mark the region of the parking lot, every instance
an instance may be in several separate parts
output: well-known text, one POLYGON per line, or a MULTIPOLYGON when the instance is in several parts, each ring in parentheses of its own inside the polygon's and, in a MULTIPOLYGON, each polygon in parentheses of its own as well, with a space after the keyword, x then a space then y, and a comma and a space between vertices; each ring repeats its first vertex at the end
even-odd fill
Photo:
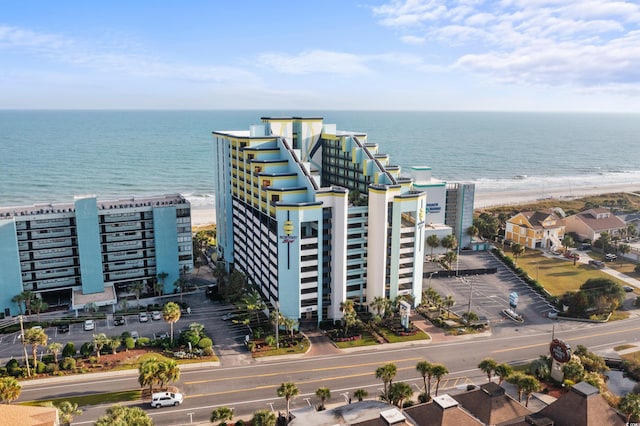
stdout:
MULTIPOLYGON (((455 303, 451 310, 459 315, 465 313, 469 310, 481 317, 486 317, 492 325, 510 321, 501 314, 501 310, 509 308, 509 298, 511 293, 516 292, 518 297, 516 312, 524 318, 526 324, 538 324, 549 323, 548 313, 554 311, 554 307, 536 292, 532 290, 518 277, 489 252, 460 253, 458 265, 458 270, 490 268, 497 268, 497 273, 493 274, 462 276, 447 278, 436 278, 435 274, 431 279, 427 276, 422 283, 425 290, 430 285, 443 297, 450 295, 454 297, 455 303)), ((435 265, 429 263, 425 270, 432 271, 435 265)))
MULTIPOLYGON (((190 312, 183 311, 180 319, 174 326, 174 337, 179 336, 180 331, 188 329, 191 323, 196 322, 204 325, 206 333, 213 338, 216 354, 250 355, 244 346, 244 338, 248 333, 247 325, 237 324, 230 319, 226 321, 222 319, 224 315, 235 311, 232 306, 212 301, 206 298, 203 290, 199 290, 193 293, 184 295, 184 302, 188 303, 190 312)), ((161 317, 149 312, 146 321, 136 313, 124 315, 107 314, 105 319, 94 319, 94 327, 90 330, 85 330, 85 323, 81 320, 69 324, 68 331, 64 332, 55 327, 50 327, 43 329, 49 338, 48 343, 56 342, 64 345, 68 342, 73 342, 78 350, 84 342, 92 342, 94 334, 104 333, 108 336, 119 336, 125 331, 137 336, 152 339, 159 338, 170 331, 170 325, 161 317), (115 325, 117 317, 122 317, 122 325, 115 325)), ((5 334, 0 334, 0 365, 4 365, 10 358, 20 358, 24 356, 22 343, 19 337, 20 332, 5 334)), ((163 303, 167 301, 180 301, 167 298, 163 300, 141 300, 140 304, 144 306, 149 303, 163 303)), ((69 313, 53 313, 51 314, 41 314, 41 320, 60 317, 69 313)), ((39 356, 47 353, 46 347, 41 347, 38 351, 39 356)), ((242 357, 235 362, 243 362, 242 357)))

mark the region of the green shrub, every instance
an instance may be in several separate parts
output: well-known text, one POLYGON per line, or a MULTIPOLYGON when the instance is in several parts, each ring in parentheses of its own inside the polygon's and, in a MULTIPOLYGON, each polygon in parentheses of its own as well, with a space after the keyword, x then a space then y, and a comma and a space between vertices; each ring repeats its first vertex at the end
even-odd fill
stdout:
POLYGON ((53 362, 54 362, 54 357, 52 354, 49 354, 42 356, 41 361, 45 363, 45 364, 49 364, 53 362))
POLYGON ((85 357, 88 357, 93 351, 93 344, 90 342, 86 342, 84 343, 83 343, 80 350, 80 354, 85 357))
POLYGON ((76 360, 72 357, 66 357, 61 361, 60 367, 64 370, 74 370, 76 367, 76 360))
POLYGON ((36 364, 36 372, 37 374, 41 374, 45 373, 46 369, 46 365, 45 363, 41 361, 37 361, 36 364))
POLYGON ((202 354, 205 356, 212 356, 214 353, 214 351, 212 347, 207 347, 202 350, 202 354))
POLYGON ((124 343, 127 350, 130 350, 135 348, 136 343, 134 339, 129 335, 129 337, 124 338, 124 343))
POLYGON ((68 342, 64 347, 62 353, 62 357, 74 357, 76 354, 76 350, 75 346, 73 342, 68 342))
POLYGON ((198 343, 198 347, 201 349, 212 347, 213 345, 212 339, 211 339, 207 337, 200 339, 200 341, 198 343))
POLYGON ((53 373, 58 370, 59 367, 58 364, 54 363, 47 363, 46 365, 45 372, 49 374, 53 373))
POLYGON ((137 346, 142 347, 149 345, 150 341, 150 338, 142 337, 141 337, 136 341, 137 346))

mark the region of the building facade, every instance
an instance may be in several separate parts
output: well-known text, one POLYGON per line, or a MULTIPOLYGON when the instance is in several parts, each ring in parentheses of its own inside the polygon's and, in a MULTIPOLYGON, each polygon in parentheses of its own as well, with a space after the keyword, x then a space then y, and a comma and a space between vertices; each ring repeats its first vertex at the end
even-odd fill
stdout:
POLYGON ((99 306, 116 304, 118 294, 126 293, 133 282, 142 282, 149 291, 161 273, 165 285, 164 292, 173 292, 173 284, 183 274, 191 272, 193 268, 190 203, 179 194, 111 200, 97 200, 95 196, 76 197, 73 203, 0 208, 0 306, 6 316, 19 314, 19 307, 10 300, 24 291, 32 291, 52 306, 68 305, 72 309, 80 309, 89 302, 99 306))
POLYGON ((378 145, 368 142, 365 133, 336 130, 336 125, 324 124, 322 118, 262 118, 262 124, 251 126, 249 131, 214 132, 216 172, 215 184, 218 255, 229 268, 239 269, 273 307, 278 306, 283 315, 295 319, 323 320, 341 318, 340 304, 350 299, 357 304, 367 305, 376 297, 394 298, 400 295, 409 295, 417 305, 421 300, 424 250, 424 229, 427 204, 426 193, 414 188, 411 178, 401 177, 399 167, 390 165, 388 156, 378 152, 378 145))
POLYGON ((517 214, 506 221, 505 232, 505 239, 532 249, 559 250, 562 246, 562 242, 565 234, 565 226, 564 221, 551 211, 526 211, 517 214))

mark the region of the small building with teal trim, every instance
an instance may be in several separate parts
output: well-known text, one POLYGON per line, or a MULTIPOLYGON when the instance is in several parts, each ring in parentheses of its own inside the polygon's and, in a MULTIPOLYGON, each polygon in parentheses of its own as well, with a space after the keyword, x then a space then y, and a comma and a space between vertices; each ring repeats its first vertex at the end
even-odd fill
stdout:
POLYGON ((184 274, 192 271, 193 263, 190 203, 178 194, 109 200, 99 200, 94 196, 77 196, 73 203, 39 205, 16 207, 0 207, 0 313, 6 316, 19 314, 21 310, 11 299, 25 291, 30 291, 53 307, 65 306, 76 311, 91 303, 99 306, 116 305, 119 295, 128 294, 132 282, 143 283, 145 293, 152 293, 161 273, 165 292, 174 292, 173 284, 184 274))
POLYGON ((414 186, 412 178, 400 176, 400 167, 391 165, 388 155, 378 152, 378 144, 369 142, 366 133, 338 130, 318 117, 264 118, 261 124, 250 126, 248 131, 214 131, 216 213, 218 256, 229 269, 239 269, 272 307, 278 306, 284 316, 297 320, 319 321, 342 318, 341 304, 348 300, 366 308, 376 297, 394 298, 405 295, 415 306, 420 303, 422 294, 425 224, 427 209, 427 193, 414 186))

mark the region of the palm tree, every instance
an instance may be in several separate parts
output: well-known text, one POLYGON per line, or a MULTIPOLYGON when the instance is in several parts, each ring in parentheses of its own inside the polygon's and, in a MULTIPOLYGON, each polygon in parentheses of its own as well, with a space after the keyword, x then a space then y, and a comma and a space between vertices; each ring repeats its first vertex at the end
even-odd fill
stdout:
POLYGON ((431 248, 431 252, 430 256, 432 260, 433 258, 433 253, 434 249, 438 248, 440 244, 440 240, 438 236, 434 234, 427 236, 426 243, 431 248))
POLYGON ((68 401, 61 401, 57 406, 59 419, 61 423, 65 425, 69 425, 73 420, 74 416, 82 414, 82 410, 78 408, 77 403, 73 403, 68 401))
POLYGON ((435 396, 439 395, 438 394, 439 386, 441 380, 445 375, 449 373, 448 369, 443 365, 441 364, 434 364, 432 368, 432 374, 433 376, 436 380, 436 387, 435 396))
POLYGON ((112 350, 112 354, 117 354, 117 349, 122 345, 123 341, 123 339, 119 336, 114 336, 109 339, 109 346, 110 346, 112 350))
POLYGON ((391 385, 389 391, 389 396, 388 400, 393 404, 398 406, 401 410, 403 407, 404 401, 409 399, 412 397, 413 393, 411 386, 406 383, 402 382, 396 382, 391 385))
POLYGON ((13 377, 2 377, 0 380, 0 400, 4 403, 9 404, 20 396, 21 390, 21 386, 17 380, 13 377))
POLYGON ((528 403, 530 399, 532 393, 538 391, 541 386, 539 381, 534 377, 529 375, 525 375, 522 380, 520 384, 521 388, 525 395, 526 399, 525 403, 525 407, 528 407, 528 403))
POLYGON ((36 297, 31 302, 31 309, 35 311, 37 316, 37 321, 40 322, 40 313, 47 310, 49 306, 45 301, 40 298, 36 297))
POLYGON ((292 399, 299 394, 299 390, 294 383, 290 382, 283 382, 277 390, 277 395, 280 397, 284 397, 286 402, 286 416, 289 420, 290 403, 291 399, 292 399))
POLYGON ((449 234, 442 238, 441 243, 441 245, 445 248, 450 251, 454 251, 458 248, 458 243, 456 238, 453 234, 449 234))
POLYGON ((509 364, 505 363, 499 363, 495 368, 495 373, 498 377, 499 378, 498 385, 501 385, 505 379, 513 373, 513 369, 512 368, 509 364))
POLYGON ((158 291, 158 295, 162 295, 164 292, 165 282, 166 278, 168 278, 169 274, 165 272, 161 272, 157 274, 157 276, 158 280, 155 282, 154 287, 154 291, 158 291))
POLYGON ((431 384, 430 382, 432 374, 432 364, 425 360, 426 361, 419 361, 416 366, 416 370, 420 372, 422 376, 423 380, 424 388, 424 392, 427 397, 427 401, 430 397, 430 390, 431 384), (428 383, 426 382, 428 377, 428 383))
POLYGON ((627 424, 630 424, 631 420, 636 420, 640 419, 640 394, 630 392, 621 399, 619 405, 619 409, 628 416, 626 420, 627 424))
POLYGON ((446 306, 447 310, 447 317, 450 318, 451 308, 455 304, 455 300, 453 296, 449 295, 444 298, 443 303, 446 306))
POLYGON ((348 329, 352 326, 356 324, 356 320, 357 316, 354 306, 354 302, 350 299, 340 303, 340 309, 343 313, 344 327, 344 333, 346 337, 348 333, 348 329))
POLYGON ((318 411, 321 411, 325 409, 325 401, 331 397, 330 390, 328 387, 321 387, 316 390, 316 395, 319 399, 320 397, 321 403, 319 407, 318 406, 318 411))
POLYGON ((448 269, 451 269, 452 265, 457 259, 457 252, 452 250, 453 251, 448 251, 444 256, 444 260, 446 263, 448 267, 448 269))
POLYGON ((108 338, 105 333, 100 333, 98 334, 94 334, 93 337, 93 342, 94 350, 96 351, 96 355, 99 360, 100 358, 100 353, 103 347, 108 345, 110 343, 108 338))
POLYGON ((567 253, 569 249, 575 247, 575 242, 571 235, 565 234, 562 241, 562 244, 564 248, 565 253, 567 253))
POLYGON ((32 346, 33 362, 34 367, 36 365, 37 353, 38 346, 42 346, 46 345, 48 338, 43 329, 39 328, 31 328, 26 330, 24 336, 24 343, 32 346))
POLYGON ((107 409, 106 414, 97 420, 94 425, 97 426, 132 425, 141 426, 153 426, 153 420, 147 415, 145 411, 138 407, 131 407, 116 405, 107 409))
POLYGON ((377 315, 381 316, 380 317, 384 316, 385 311, 388 307, 389 305, 389 301, 387 298, 380 296, 376 296, 372 302, 371 301, 370 306, 376 310, 377 315))
POLYGON ((24 302, 25 306, 25 312, 29 315, 31 315, 31 303, 35 297, 35 293, 32 292, 32 291, 26 290, 21 293, 23 302, 24 302))
POLYGON ((297 320, 293 319, 294 318, 283 317, 283 324, 285 328, 290 334, 290 336, 293 342, 294 332, 295 328, 297 324, 297 320))
POLYGON ((516 267, 517 265, 517 258, 521 256, 525 253, 525 247, 521 244, 516 243, 512 245, 511 249, 515 260, 514 263, 516 267))
POLYGON ((163 318, 166 321, 170 324, 170 340, 173 345, 173 329, 174 323, 180 319, 181 315, 180 306, 174 302, 168 302, 164 307, 162 312, 163 318))
POLYGON ((212 411, 210 420, 212 423, 218 421, 222 422, 218 426, 226 425, 226 421, 231 421, 233 417, 233 410, 225 406, 221 406, 223 407, 219 407, 212 411))
POLYGON ((153 386, 159 382, 158 376, 160 369, 160 362, 157 358, 153 357, 145 360, 139 365, 139 372, 138 381, 141 387, 149 386, 150 394, 153 394, 153 386))
POLYGON ((515 386, 516 386, 518 393, 518 401, 521 402, 524 389, 523 390, 522 383, 523 382, 525 375, 520 372, 516 372, 507 378, 507 381, 515 386))
POLYGON ((181 277, 177 279, 174 283, 174 287, 180 291, 180 303, 183 303, 183 292, 187 289, 188 283, 185 277, 181 275, 181 277))
POLYGON ((143 283, 140 281, 134 281, 129 287, 129 291, 133 292, 136 298, 137 306, 138 310, 140 307, 139 299, 145 287, 143 283))
POLYGON ((213 277, 216 278, 216 281, 219 287, 220 288, 224 286, 224 281, 227 275, 227 272, 223 263, 219 261, 216 265, 216 267, 213 271, 213 277))
POLYGON ((16 295, 10 300, 18 306, 21 317, 23 314, 23 307, 24 297, 22 293, 16 295))
POLYGON ((488 381, 491 382, 491 379, 494 372, 497 366, 497 362, 494 359, 490 358, 485 358, 479 363, 478 368, 487 375, 488 381))
POLYGON ((389 395, 388 391, 393 379, 397 373, 397 369, 396 365, 391 363, 392 364, 387 364, 376 369, 375 373, 375 377, 382 380, 384 385, 384 393, 383 397, 387 400, 389 395))
POLYGON ((471 226, 467 228, 467 235, 471 237, 472 239, 478 236, 479 234, 479 229, 477 226, 473 225, 471 225, 471 226))
POLYGON ((364 389, 359 388, 354 391, 354 397, 357 398, 358 401, 361 401, 368 396, 368 392, 364 389))
POLYGON ((529 372, 538 378, 544 380, 548 378, 551 372, 549 358, 543 355, 538 358, 539 359, 532 361, 529 367, 529 372))
POLYGON ((52 342, 47 347, 49 351, 53 354, 54 358, 54 363, 58 364, 58 355, 62 349, 62 347, 63 347, 61 343, 53 342, 52 342))
POLYGON ((161 388, 164 388, 165 384, 177 381, 180 377, 180 370, 178 365, 175 360, 168 359, 168 360, 159 363, 158 367, 158 372, 157 377, 161 388))
POLYGON ((276 417, 274 413, 270 411, 266 410, 260 410, 255 412, 251 420, 251 426, 276 426, 276 417))

